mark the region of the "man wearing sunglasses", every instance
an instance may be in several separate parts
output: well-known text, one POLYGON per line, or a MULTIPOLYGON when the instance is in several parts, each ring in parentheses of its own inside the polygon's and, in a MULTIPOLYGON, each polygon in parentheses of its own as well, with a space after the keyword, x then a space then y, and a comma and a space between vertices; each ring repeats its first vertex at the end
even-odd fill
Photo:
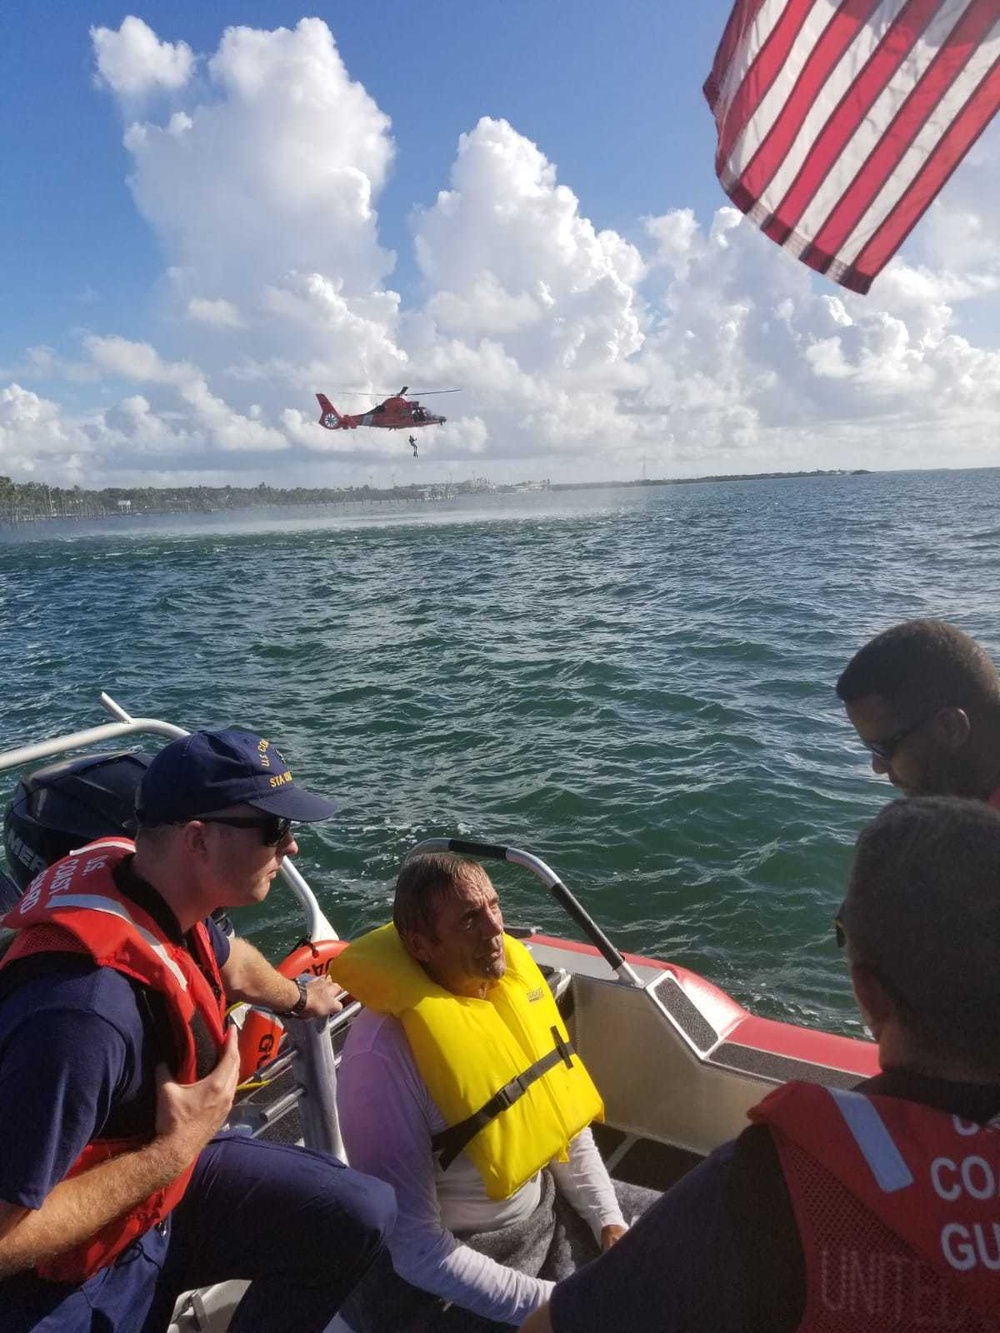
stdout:
POLYGON ((136 841, 107 837, 80 849, 37 875, 3 923, 18 932, 0 967, 0 1333, 42 1328, 147 1333, 166 1329, 179 1293, 234 1277, 252 1280, 230 1327, 243 1333, 322 1330, 379 1252, 396 1213, 391 1189, 320 1153, 218 1132, 229 1114, 240 1068, 235 1030, 224 1027, 226 1004, 245 1000, 291 1018, 321 1018, 340 1008, 339 991, 328 978, 294 981, 281 976, 248 941, 224 937, 210 913, 263 901, 285 857, 297 852, 291 823, 326 819, 335 806, 298 786, 282 754, 267 739, 232 729, 195 733, 163 747, 146 770, 138 796, 136 841))
POLYGON ((919 797, 892 803, 860 834, 838 927, 860 1013, 877 1040, 882 1073, 851 1090, 788 1082, 750 1111, 751 1126, 682 1178, 613 1248, 555 1288, 550 1305, 527 1319, 523 1333, 588 1333, 614 1329, 725 1333, 945 1329, 955 1333, 992 1333, 1000 1306, 1000 814, 978 801, 919 797))
POLYGON ((878 635, 855 654, 837 682, 836 690, 861 741, 870 753, 873 772, 886 777, 906 795, 957 795, 990 801, 1000 808, 1000 676, 988 655, 972 638, 946 622, 924 619, 901 623, 878 635))

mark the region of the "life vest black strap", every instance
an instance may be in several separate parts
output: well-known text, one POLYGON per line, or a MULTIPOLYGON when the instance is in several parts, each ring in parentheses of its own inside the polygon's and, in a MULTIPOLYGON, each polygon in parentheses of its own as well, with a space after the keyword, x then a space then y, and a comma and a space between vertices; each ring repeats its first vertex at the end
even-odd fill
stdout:
POLYGON ((446 1170, 474 1137, 493 1119, 511 1106, 525 1094, 530 1086, 561 1062, 571 1069, 575 1050, 571 1042, 563 1040, 557 1027, 552 1026, 551 1033, 555 1044, 552 1050, 503 1086, 476 1112, 460 1122, 434 1135, 431 1140, 433 1153, 438 1154, 442 1170, 446 1170))

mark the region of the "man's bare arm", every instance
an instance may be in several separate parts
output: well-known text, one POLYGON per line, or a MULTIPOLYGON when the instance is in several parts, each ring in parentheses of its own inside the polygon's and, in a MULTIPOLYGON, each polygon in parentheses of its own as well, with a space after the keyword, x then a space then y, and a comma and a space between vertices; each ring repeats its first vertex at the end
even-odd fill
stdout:
POLYGON ((521 1326, 520 1333, 552 1333, 552 1326, 549 1314, 549 1304, 547 1303, 539 1309, 531 1314, 521 1326))
MULTIPOLYGON (((220 971, 229 1001, 242 1001, 263 1006, 279 1014, 289 1011, 299 999, 298 989, 294 981, 281 975, 254 946, 244 939, 238 937, 231 940, 230 957, 220 971)), ((307 1018, 324 1017, 340 1010, 342 991, 328 976, 312 979, 308 984, 308 1001, 300 1017, 307 1018)))
POLYGON ((0 1201, 0 1280, 68 1250, 96 1234, 101 1228, 176 1178, 193 1161, 228 1117, 238 1079, 239 1059, 235 1030, 231 1030, 217 1065, 207 1077, 191 1085, 180 1085, 167 1076, 165 1068, 158 1071, 157 1116, 155 1138, 136 1151, 125 1153, 54 1186, 37 1210, 0 1201))

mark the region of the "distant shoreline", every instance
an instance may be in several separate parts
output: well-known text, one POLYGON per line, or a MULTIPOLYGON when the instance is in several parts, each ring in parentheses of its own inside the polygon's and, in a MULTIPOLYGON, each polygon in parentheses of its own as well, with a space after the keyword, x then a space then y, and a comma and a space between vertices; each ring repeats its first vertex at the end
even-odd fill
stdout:
POLYGON ((414 484, 385 489, 368 486, 345 488, 278 488, 262 483, 255 487, 141 487, 92 490, 51 487, 39 482, 17 483, 0 476, 0 528, 50 521, 70 522, 172 515, 199 515, 258 509, 333 505, 350 506, 390 502, 436 502, 480 495, 512 495, 556 491, 657 487, 695 484, 869 475, 868 469, 815 471, 726 474, 687 478, 644 478, 627 481, 559 482, 540 481, 494 484, 482 477, 461 482, 414 484))
POLYGON ((810 471, 754 473, 750 474, 723 474, 684 478, 640 479, 618 483, 598 482, 552 483, 549 488, 554 491, 601 488, 610 486, 633 487, 650 487, 743 481, 798 479, 816 477, 837 477, 874 474, 872 469, 834 469, 828 470, 816 469, 810 471))

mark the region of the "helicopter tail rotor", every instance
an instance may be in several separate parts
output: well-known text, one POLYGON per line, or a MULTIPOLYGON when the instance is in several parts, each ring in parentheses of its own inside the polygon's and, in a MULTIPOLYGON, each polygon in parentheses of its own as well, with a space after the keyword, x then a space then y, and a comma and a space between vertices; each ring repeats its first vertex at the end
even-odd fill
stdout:
POLYGON ((342 424, 341 416, 325 394, 317 393, 316 397, 321 409, 321 415, 319 419, 319 424, 328 429, 339 429, 342 424))

